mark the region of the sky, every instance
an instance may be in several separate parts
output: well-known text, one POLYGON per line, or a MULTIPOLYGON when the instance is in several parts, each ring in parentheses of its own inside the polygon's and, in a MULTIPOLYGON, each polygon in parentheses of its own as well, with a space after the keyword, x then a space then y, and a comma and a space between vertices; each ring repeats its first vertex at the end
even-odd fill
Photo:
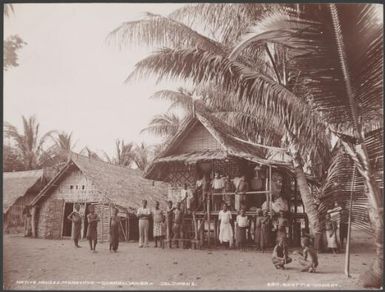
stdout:
MULTIPOLYGON (((132 4, 128 3, 118 4, 87 3, 79 4, 13 4, 15 13, 4 19, 4 37, 17 33, 28 45, 18 51, 20 65, 5 72, 4 77, 4 120, 20 128, 22 115, 27 116, 35 115, 40 123, 41 133, 51 130, 58 130, 72 133, 76 143, 75 151, 80 151, 85 145, 100 154, 104 152, 112 155, 117 138, 136 143, 144 142, 149 145, 161 142, 161 139, 150 134, 140 134, 141 130, 146 127, 153 116, 167 111, 168 103, 148 98, 157 90, 175 88, 181 84, 163 83, 157 86, 152 79, 128 83, 123 82, 133 69, 134 64, 156 49, 137 46, 121 50, 106 43, 106 36, 123 22, 140 19, 147 12, 165 15, 186 4, 182 3, 174 4, 132 4)), ((379 5, 379 17, 382 21, 382 6, 379 5)))
POLYGON ((165 15, 185 4, 70 4, 13 4, 15 13, 4 21, 4 38, 16 33, 28 44, 19 51, 19 67, 10 68, 4 75, 4 120, 20 128, 22 115, 28 116, 35 115, 40 123, 41 133, 51 130, 72 132, 76 142, 75 151, 80 151, 85 145, 100 153, 106 152, 112 155, 117 138, 138 143, 143 142, 149 145, 159 143, 161 139, 149 134, 140 134, 141 130, 146 127, 153 116, 165 112, 169 104, 149 98, 156 90, 173 88, 174 84, 163 84, 156 86, 154 81, 146 80, 128 83, 123 82, 132 70, 135 63, 156 49, 144 47, 125 48, 121 50, 105 41, 106 36, 123 22, 140 19, 145 11, 165 15))

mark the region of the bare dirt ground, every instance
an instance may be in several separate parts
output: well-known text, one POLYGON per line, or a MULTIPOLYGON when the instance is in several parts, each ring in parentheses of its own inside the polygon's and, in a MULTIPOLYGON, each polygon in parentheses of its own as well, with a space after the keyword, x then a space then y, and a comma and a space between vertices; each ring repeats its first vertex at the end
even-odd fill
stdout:
POLYGON ((372 237, 358 231, 353 231, 351 262, 351 279, 344 275, 345 254, 320 254, 318 273, 301 273, 299 265, 295 262, 288 265, 286 270, 276 270, 271 263, 271 253, 260 253, 253 251, 241 252, 237 250, 225 250, 155 249, 152 243, 150 248, 138 248, 137 243, 120 243, 118 254, 110 253, 108 243, 97 244, 97 253, 91 253, 85 240, 81 242, 82 248, 76 250, 70 240, 50 240, 26 238, 19 235, 4 235, 3 277, 5 289, 77 289, 104 289, 108 290, 151 289, 261 289, 289 289, 293 290, 304 289, 359 289, 357 282, 359 273, 367 269, 375 256, 372 237))

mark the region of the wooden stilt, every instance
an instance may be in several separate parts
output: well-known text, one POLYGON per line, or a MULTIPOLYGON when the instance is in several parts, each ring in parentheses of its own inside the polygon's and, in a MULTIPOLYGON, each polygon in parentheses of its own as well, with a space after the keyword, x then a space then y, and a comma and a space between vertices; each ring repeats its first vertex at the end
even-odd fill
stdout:
POLYGON ((209 192, 207 195, 207 214, 208 230, 208 239, 207 244, 209 249, 210 248, 210 244, 211 230, 211 220, 210 216, 211 218, 210 205, 210 198, 211 194, 209 192))
POLYGON ((126 241, 128 242, 130 238, 130 224, 129 220, 130 222, 129 214, 126 214, 126 229, 127 237, 126 241))
POLYGON ((217 240, 218 236, 217 231, 217 220, 215 217, 214 222, 214 246, 216 249, 217 245, 217 240))

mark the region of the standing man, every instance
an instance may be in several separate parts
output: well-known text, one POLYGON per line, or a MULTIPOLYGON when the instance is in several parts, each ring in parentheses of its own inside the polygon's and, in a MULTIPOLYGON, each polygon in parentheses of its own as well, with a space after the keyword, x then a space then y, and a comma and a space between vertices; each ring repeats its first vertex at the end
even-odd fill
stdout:
POLYGON ((23 210, 23 214, 22 212, 24 219, 24 236, 27 237, 31 236, 32 230, 31 222, 32 216, 30 210, 30 206, 28 205, 27 204, 23 210))
POLYGON ((182 209, 181 208, 181 204, 182 203, 178 202, 174 211, 174 215, 173 234, 173 240, 177 243, 177 247, 179 247, 179 243, 178 240, 182 238, 183 232, 183 222, 184 214, 182 209))
POLYGON ((144 243, 144 247, 148 247, 148 237, 149 225, 149 221, 151 214, 151 212, 149 208, 147 208, 147 200, 142 200, 142 207, 139 208, 137 212, 137 216, 139 220, 139 247, 142 248, 144 243))

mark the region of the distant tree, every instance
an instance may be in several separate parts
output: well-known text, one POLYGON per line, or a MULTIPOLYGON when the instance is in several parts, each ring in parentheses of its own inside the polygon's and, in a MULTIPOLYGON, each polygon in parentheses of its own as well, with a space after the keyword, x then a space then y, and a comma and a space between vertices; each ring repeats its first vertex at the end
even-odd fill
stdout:
POLYGON ((26 43, 26 42, 21 39, 18 35, 10 35, 4 42, 3 48, 4 52, 3 58, 4 66, 4 70, 7 70, 12 67, 16 67, 19 66, 18 59, 17 51, 27 44, 26 43))
POLYGON ((30 170, 39 168, 43 163, 42 159, 45 151, 43 148, 46 142, 48 137, 51 135, 53 131, 48 132, 40 136, 39 129, 39 124, 34 116, 32 116, 27 119, 26 117, 22 116, 23 126, 23 131, 21 134, 16 127, 6 122, 5 129, 5 133, 6 137, 11 139, 14 142, 17 155, 20 157, 24 167, 24 170, 30 170))
POLYGON ((17 151, 12 147, 8 145, 3 145, 3 172, 7 172, 20 171, 24 170, 24 166, 20 158, 17 154, 17 151))
POLYGON ((134 159, 135 163, 138 168, 143 171, 144 171, 146 167, 149 163, 152 160, 150 159, 151 153, 149 147, 147 147, 143 142, 135 147, 134 154, 135 152, 134 159))
POLYGON ((115 143, 115 152, 113 157, 111 157, 106 153, 103 154, 108 162, 116 165, 128 167, 131 166, 135 156, 134 151, 133 143, 130 143, 126 144, 123 140, 117 139, 115 143))
MULTIPOLYGON (((7 38, 3 44, 3 62, 4 70, 7 70, 12 67, 16 67, 19 66, 18 62, 18 58, 17 51, 27 44, 22 38, 17 35, 12 35, 8 37, 7 38)), ((4 7, 4 16, 9 17, 12 11, 13 14, 14 13, 14 9, 12 4, 5 4, 4 7)))
POLYGON ((102 157, 101 159, 100 157, 97 153, 92 150, 87 146, 83 148, 80 152, 81 155, 84 155, 88 157, 96 160, 103 161, 102 157))

